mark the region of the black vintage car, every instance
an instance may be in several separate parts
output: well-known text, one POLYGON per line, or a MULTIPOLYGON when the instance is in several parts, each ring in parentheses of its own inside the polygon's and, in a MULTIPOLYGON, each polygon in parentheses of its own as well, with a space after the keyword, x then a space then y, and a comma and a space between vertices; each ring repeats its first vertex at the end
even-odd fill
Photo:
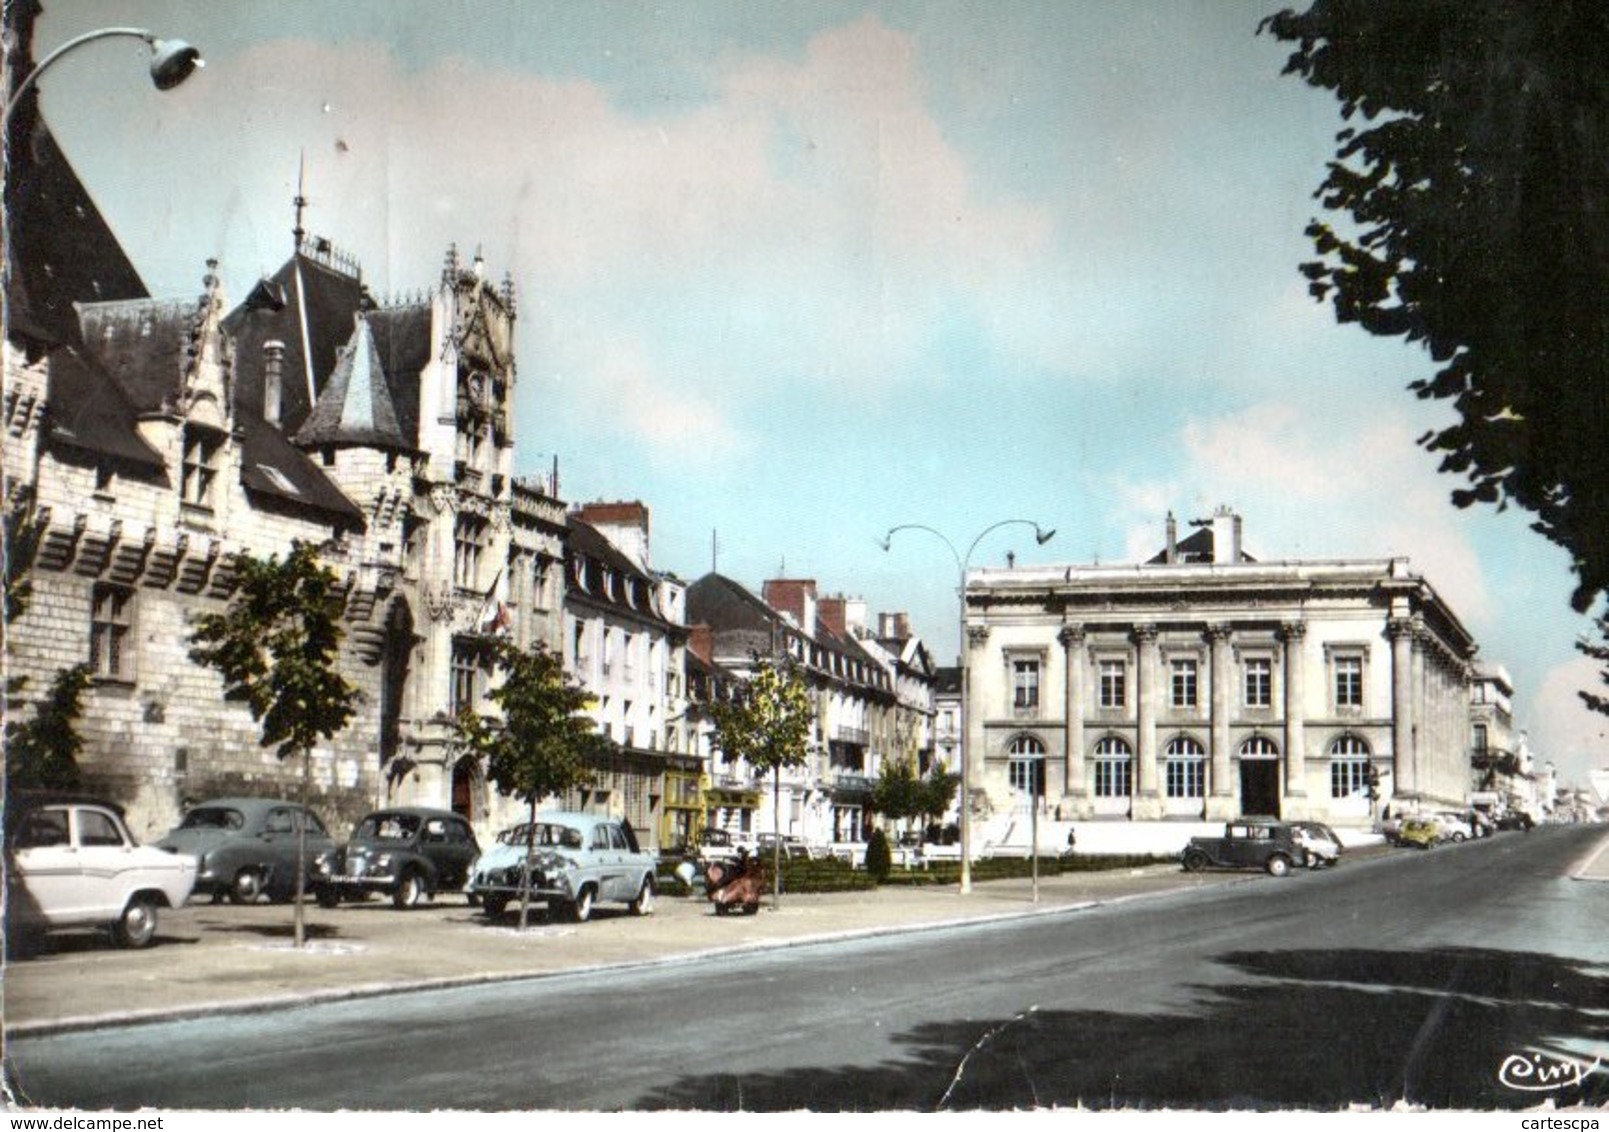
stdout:
POLYGON ((1262 869, 1274 876, 1285 876, 1294 867, 1309 864, 1307 852, 1292 825, 1263 819, 1255 821, 1242 820, 1226 823, 1223 837, 1196 837, 1191 839, 1180 855, 1184 870, 1198 872, 1210 868, 1262 869))
POLYGON ((463 892, 480 849, 468 822, 458 814, 436 809, 402 807, 372 812, 358 823, 348 844, 322 856, 315 866, 314 891, 321 906, 334 907, 343 899, 358 898, 376 892, 389 894, 397 908, 410 908, 440 892, 463 892))

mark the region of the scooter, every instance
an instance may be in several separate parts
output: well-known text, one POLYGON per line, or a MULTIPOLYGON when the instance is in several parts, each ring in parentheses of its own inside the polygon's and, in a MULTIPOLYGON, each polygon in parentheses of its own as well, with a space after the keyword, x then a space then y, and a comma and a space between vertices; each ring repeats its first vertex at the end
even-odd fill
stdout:
POLYGON ((742 854, 734 860, 711 862, 705 873, 706 896, 713 903, 716 915, 727 915, 735 909, 747 914, 757 913, 765 888, 765 872, 759 858, 742 854))

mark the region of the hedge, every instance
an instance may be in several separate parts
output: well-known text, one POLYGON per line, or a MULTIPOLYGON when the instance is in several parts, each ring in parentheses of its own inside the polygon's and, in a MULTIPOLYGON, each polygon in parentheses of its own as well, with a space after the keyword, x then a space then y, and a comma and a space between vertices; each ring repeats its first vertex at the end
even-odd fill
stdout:
MULTIPOLYGON (((800 894, 871 890, 878 887, 876 879, 865 870, 838 859, 783 858, 782 865, 782 892, 800 894)), ((1138 855, 1111 856, 1040 857, 1039 876, 1135 868, 1160 863, 1173 863, 1176 858, 1138 855)), ((942 861, 921 869, 893 868, 883 883, 890 886, 914 886, 959 884, 959 861, 942 861)), ((1034 871, 1028 858, 985 858, 973 862, 971 873, 974 882, 1029 877, 1034 871)), ((673 871, 679 861, 665 859, 656 878, 657 891, 663 896, 703 895, 702 878, 695 878, 693 887, 686 885, 673 871)), ((767 856, 763 862, 767 872, 767 892, 772 861, 767 856)))

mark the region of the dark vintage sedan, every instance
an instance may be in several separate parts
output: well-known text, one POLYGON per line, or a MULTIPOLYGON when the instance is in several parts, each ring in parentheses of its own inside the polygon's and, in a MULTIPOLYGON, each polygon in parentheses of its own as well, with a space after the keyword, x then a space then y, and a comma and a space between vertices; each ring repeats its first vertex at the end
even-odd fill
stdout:
MULTIPOLYGON (((296 871, 302 825, 306 828, 305 862, 311 876, 311 864, 335 845, 317 813, 296 803, 270 798, 236 797, 205 801, 187 810, 179 825, 158 842, 157 847, 198 858, 196 892, 250 904, 266 894, 271 901, 290 901, 296 892, 296 871)), ((304 891, 312 892, 311 882, 304 883, 304 891)))
POLYGON ((341 901, 379 893, 390 895, 396 908, 411 908, 441 892, 464 892, 480 849, 467 819, 448 811, 417 807, 398 807, 372 812, 358 823, 346 845, 326 853, 315 865, 315 892, 321 906, 334 907, 341 901))
POLYGON ((1242 820, 1226 823, 1222 837, 1192 837, 1181 854, 1181 862, 1186 871, 1199 872, 1211 867, 1266 870, 1272 876, 1286 876, 1294 866, 1305 866, 1308 862, 1307 852, 1294 829, 1283 822, 1242 820))

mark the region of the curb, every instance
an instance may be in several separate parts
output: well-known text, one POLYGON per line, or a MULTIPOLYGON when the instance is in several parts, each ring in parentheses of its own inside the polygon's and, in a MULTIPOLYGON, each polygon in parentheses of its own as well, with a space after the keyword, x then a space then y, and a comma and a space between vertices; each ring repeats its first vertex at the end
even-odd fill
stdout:
POLYGON ((1577 865, 1570 871, 1570 879, 1580 881, 1609 882, 1609 864, 1594 872, 1599 860, 1609 854, 1609 836, 1606 836, 1597 846, 1587 852, 1577 865))

